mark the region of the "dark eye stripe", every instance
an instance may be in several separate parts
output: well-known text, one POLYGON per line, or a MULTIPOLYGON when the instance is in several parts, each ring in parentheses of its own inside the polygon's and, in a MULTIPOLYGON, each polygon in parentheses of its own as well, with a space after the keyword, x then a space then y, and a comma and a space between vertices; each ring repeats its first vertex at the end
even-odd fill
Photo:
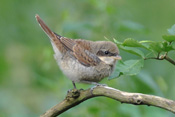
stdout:
POLYGON ((110 56, 116 56, 118 54, 116 53, 110 53, 110 56))
POLYGON ((111 53, 108 51, 103 51, 105 52, 101 51, 98 51, 97 54, 99 56, 116 56, 118 54, 116 53, 111 53))

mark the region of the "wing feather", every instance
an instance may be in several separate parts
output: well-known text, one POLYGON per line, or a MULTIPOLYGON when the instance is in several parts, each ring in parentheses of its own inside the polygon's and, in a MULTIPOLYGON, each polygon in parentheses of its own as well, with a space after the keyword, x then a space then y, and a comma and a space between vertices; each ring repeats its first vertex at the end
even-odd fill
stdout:
POLYGON ((99 57, 85 49, 78 45, 75 45, 73 48, 74 55, 81 64, 87 66, 87 67, 94 66, 98 65, 98 64, 102 61, 98 58, 99 57))

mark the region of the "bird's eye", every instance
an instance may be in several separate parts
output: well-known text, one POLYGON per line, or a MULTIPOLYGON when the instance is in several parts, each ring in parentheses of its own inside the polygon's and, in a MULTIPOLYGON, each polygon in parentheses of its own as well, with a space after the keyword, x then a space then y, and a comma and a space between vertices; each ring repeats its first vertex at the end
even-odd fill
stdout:
POLYGON ((109 51, 105 51, 105 54, 109 54, 109 51))

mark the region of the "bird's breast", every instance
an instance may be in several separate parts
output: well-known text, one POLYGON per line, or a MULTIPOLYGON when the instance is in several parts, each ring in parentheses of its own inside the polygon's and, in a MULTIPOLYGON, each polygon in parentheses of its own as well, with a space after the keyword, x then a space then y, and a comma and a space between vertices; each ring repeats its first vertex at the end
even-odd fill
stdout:
POLYGON ((111 73, 111 66, 107 65, 108 64, 100 63, 99 65, 95 66, 88 67, 83 65, 77 60, 73 57, 68 57, 64 56, 61 60, 56 62, 58 62, 58 64, 65 75, 71 80, 76 82, 87 81, 99 82, 100 81, 105 77, 109 76, 111 73))

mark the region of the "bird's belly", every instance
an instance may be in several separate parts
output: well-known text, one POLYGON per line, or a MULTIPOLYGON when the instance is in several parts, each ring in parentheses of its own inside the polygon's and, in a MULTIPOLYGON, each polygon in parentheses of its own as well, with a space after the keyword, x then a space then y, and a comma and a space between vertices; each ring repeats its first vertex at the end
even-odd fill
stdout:
POLYGON ((105 77, 109 76, 111 72, 111 68, 108 66, 104 67, 103 65, 103 67, 99 66, 88 67, 81 64, 76 60, 72 58, 73 59, 65 60, 60 61, 59 65, 64 74, 71 80, 75 82, 87 81, 92 82, 98 82, 100 81, 105 77))

